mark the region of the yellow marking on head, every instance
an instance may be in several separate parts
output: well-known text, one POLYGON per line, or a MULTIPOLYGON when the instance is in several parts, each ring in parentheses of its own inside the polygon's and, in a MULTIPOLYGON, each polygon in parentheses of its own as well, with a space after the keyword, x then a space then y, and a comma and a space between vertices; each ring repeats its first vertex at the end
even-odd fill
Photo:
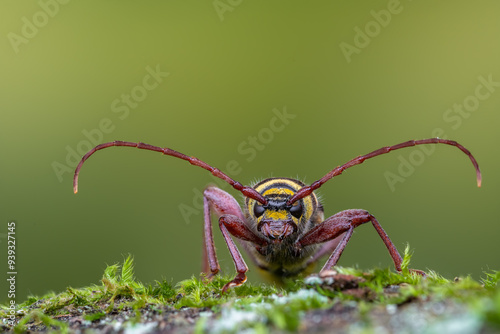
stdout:
POLYGON ((287 211, 283 210, 275 211, 271 210, 267 210, 263 215, 264 219, 272 219, 278 221, 278 220, 282 221, 287 219, 288 217, 287 211))
POLYGON ((278 195, 287 195, 291 196, 296 193, 295 192, 287 188, 271 188, 267 190, 261 195, 265 196, 273 194, 278 195))
MULTIPOLYGON (((308 196, 303 199, 303 205, 305 209, 304 217, 305 216, 307 220, 309 220, 313 213, 313 208, 314 210, 312 196, 316 197, 315 196, 313 193, 311 196, 308 196)), ((317 204, 317 201, 316 202, 317 204)))
MULTIPOLYGON (((265 197, 271 195, 281 195, 284 197, 292 196, 300 189, 304 186, 300 181, 284 178, 271 178, 260 182, 254 189, 265 197), (288 187, 283 187, 284 184, 288 187)), ((316 206, 319 204, 316 196, 314 193, 302 199, 304 211, 303 217, 306 221, 310 219, 316 206)), ((270 211, 257 220, 259 221, 263 217, 269 214, 273 215, 273 219, 283 220, 287 218, 286 211, 278 216, 276 211, 270 211)), ((255 200, 247 198, 247 209, 251 216, 253 216, 253 208, 256 203, 255 200)), ((295 222, 296 218, 292 217, 295 222)), ((298 224, 301 221, 297 221, 298 224)))
MULTIPOLYGON (((279 183, 288 185, 288 186, 296 191, 303 187, 304 186, 297 182, 300 182, 294 180, 283 178, 272 178, 264 181, 254 189, 260 193, 266 188, 273 185, 274 184, 279 184, 279 183)), ((272 188, 268 190, 275 189, 277 188, 272 188)), ((279 188, 282 189, 284 188, 279 188)))

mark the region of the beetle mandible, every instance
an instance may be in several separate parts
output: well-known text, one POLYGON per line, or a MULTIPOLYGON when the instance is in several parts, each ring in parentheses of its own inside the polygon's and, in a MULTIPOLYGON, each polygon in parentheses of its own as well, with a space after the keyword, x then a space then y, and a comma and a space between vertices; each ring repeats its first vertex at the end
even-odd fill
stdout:
MULTIPOLYGON (((305 271, 309 271, 320 257, 331 254, 320 272, 324 272, 336 265, 355 228, 365 223, 371 222, 387 248, 398 272, 402 270, 402 257, 376 218, 366 210, 356 209, 344 210, 324 220, 323 207, 314 192, 330 179, 341 174, 345 170, 361 163, 368 159, 402 148, 426 144, 445 144, 457 147, 469 157, 476 171, 477 185, 481 187, 481 174, 478 164, 472 154, 463 146, 455 141, 437 138, 419 140, 412 140, 395 145, 384 147, 367 154, 359 156, 333 169, 320 179, 308 185, 294 179, 286 178, 268 178, 250 187, 244 186, 221 171, 198 159, 167 148, 162 148, 143 143, 117 141, 100 144, 84 155, 76 168, 73 183, 74 192, 78 192, 78 176, 83 163, 96 151, 115 146, 133 147, 158 152, 185 160, 191 164, 210 171, 213 175, 223 180, 242 193, 246 198, 242 209, 231 194, 211 185, 204 190, 204 259, 203 270, 211 278, 219 272, 220 268, 216 255, 212 232, 211 213, 215 212, 219 219, 219 226, 235 265, 237 273, 235 278, 223 286, 222 292, 226 292, 229 288, 241 285, 245 282, 248 268, 231 236, 236 238, 256 265, 276 279, 295 276, 305 271)), ((425 275, 421 270, 412 270, 420 274, 425 275)))

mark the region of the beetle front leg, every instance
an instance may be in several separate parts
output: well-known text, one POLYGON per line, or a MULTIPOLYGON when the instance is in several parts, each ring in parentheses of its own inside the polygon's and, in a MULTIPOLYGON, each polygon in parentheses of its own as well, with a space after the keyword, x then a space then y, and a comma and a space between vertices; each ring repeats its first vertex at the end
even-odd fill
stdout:
POLYGON ((241 219, 233 215, 224 215, 219 218, 219 226, 234 262, 237 273, 235 278, 224 286, 221 293, 225 293, 229 288, 239 286, 243 284, 247 280, 246 273, 249 270, 239 251, 231 237, 230 234, 244 241, 250 242, 259 246, 265 245, 265 241, 254 234, 244 223, 241 219))
POLYGON ((204 192, 204 240, 205 246, 203 250, 203 272, 209 274, 206 278, 210 279, 220 271, 220 267, 217 259, 213 237, 211 218, 211 212, 213 209, 218 216, 228 214, 236 216, 243 219, 243 214, 236 200, 228 193, 216 187, 207 187, 204 192))
POLYGON ((244 216, 236 200, 228 193, 216 187, 208 187, 204 192, 204 237, 205 245, 203 253, 203 272, 210 274, 206 277, 210 279, 220 271, 220 267, 217 259, 213 237, 211 218, 211 211, 214 210, 219 219, 219 226, 233 259, 238 274, 234 279, 223 287, 222 292, 226 292, 228 288, 241 285, 247 280, 245 274, 248 269, 240 253, 230 235, 231 234, 237 238, 261 246, 265 244, 265 241, 256 236, 244 223, 244 216))
MULTIPOLYGON (((367 222, 371 222, 386 246, 392 258, 397 271, 402 271, 402 258, 394 245, 375 217, 365 210, 354 209, 342 211, 330 217, 314 228, 310 231, 297 242, 300 248, 308 245, 325 242, 333 239, 345 233, 342 239, 330 257, 321 270, 321 272, 331 269, 337 263, 355 228, 367 222)), ((412 270, 420 274, 424 274, 422 271, 412 270)))

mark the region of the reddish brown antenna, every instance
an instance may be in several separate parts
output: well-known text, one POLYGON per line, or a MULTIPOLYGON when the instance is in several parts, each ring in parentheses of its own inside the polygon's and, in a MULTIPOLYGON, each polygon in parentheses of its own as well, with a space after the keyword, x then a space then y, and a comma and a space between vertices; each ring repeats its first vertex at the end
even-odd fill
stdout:
POLYGON ((429 138, 431 139, 416 140, 412 140, 391 146, 387 146, 374 151, 365 155, 359 156, 342 165, 335 168, 320 179, 314 182, 309 186, 305 186, 295 193, 287 202, 288 206, 299 200, 309 195, 329 180, 336 176, 340 175, 345 170, 356 165, 360 164, 366 160, 398 149, 419 145, 428 144, 445 144, 457 147, 469 157, 476 171, 477 182, 477 186, 481 187, 481 173, 477 162, 471 153, 463 146, 455 141, 437 138, 429 138))
POLYGON ((191 157, 171 149, 167 148, 163 148, 139 142, 139 143, 120 141, 115 141, 113 142, 104 143, 95 147, 84 155, 76 168, 73 181, 73 187, 74 193, 78 193, 78 178, 80 170, 84 162, 97 151, 110 147, 117 146, 132 147, 158 152, 181 159, 188 161, 192 165, 198 166, 211 172, 215 176, 227 182, 235 189, 241 192, 245 196, 253 199, 264 205, 267 205, 267 200, 259 193, 250 187, 244 186, 240 183, 234 180, 221 171, 194 157, 191 157))

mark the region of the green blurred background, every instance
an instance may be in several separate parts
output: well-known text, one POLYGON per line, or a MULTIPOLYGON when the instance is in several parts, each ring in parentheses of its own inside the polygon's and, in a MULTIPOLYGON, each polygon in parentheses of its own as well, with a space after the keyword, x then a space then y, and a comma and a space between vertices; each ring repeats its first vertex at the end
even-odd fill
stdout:
MULTIPOLYGON (((497 208, 499 197, 500 47, 499 1, 401 1, 340 2, 198 1, 139 2, 121 1, 5 1, 0 3, 0 137, 1 143, 0 186, 0 254, 1 272, 0 301, 6 301, 7 222, 16 221, 17 302, 29 295, 98 283, 106 264, 120 263, 129 252, 136 258, 136 276, 145 283, 165 278, 174 282, 199 274, 202 243, 202 216, 197 195, 213 180, 208 172, 176 159, 149 152, 117 147, 99 152, 85 164, 80 177, 80 192, 74 196, 71 185, 75 159, 96 143, 117 140, 139 141, 172 148, 226 170, 228 162, 235 159, 240 167, 230 175, 245 185, 270 176, 298 177, 309 184, 339 164, 383 146, 436 135, 457 140, 471 150, 483 170, 483 188, 477 188, 473 168, 467 157, 455 148, 440 144, 429 157, 413 147, 370 160, 333 180, 319 190, 328 216, 347 208, 365 208, 375 215, 401 252, 407 242, 414 249, 413 268, 432 269, 450 278, 469 274, 478 280, 486 270, 500 269, 498 234, 500 230, 497 208), (402 160, 418 164, 392 187, 386 179, 387 172, 397 174, 402 160), (459 114, 449 108, 466 103, 472 111, 459 114), (285 122, 276 118, 276 110, 289 115, 285 122), (481 84, 480 78, 493 81, 489 90, 481 84), (157 70, 161 72, 155 82, 148 72, 157 70)), ((365 268, 393 266, 383 244, 371 225, 358 228, 338 264, 365 268)), ((234 273, 234 267, 216 228, 218 252, 224 272, 234 273)), ((260 281, 255 268, 250 265, 250 282, 260 281)))

